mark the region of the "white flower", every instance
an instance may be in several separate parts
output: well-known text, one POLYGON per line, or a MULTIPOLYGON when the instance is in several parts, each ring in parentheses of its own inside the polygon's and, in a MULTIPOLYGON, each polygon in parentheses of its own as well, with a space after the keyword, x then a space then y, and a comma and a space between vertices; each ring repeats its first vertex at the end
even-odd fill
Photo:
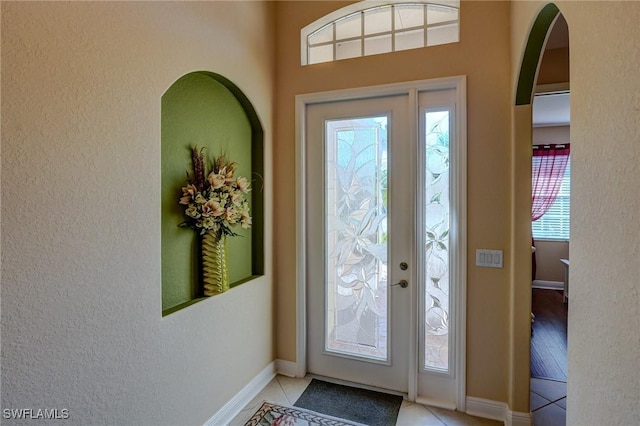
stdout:
POLYGON ((181 225, 188 225, 195 229, 201 234, 211 231, 224 233, 228 235, 236 235, 231 228, 239 224, 246 230, 252 226, 249 203, 245 196, 250 190, 250 181, 244 177, 235 178, 234 173, 237 165, 227 160, 222 156, 214 160, 212 169, 199 192, 195 184, 189 183, 182 188, 182 195, 179 200, 179 204, 184 205, 185 209, 184 213, 188 220, 181 225))
POLYGON ((211 230, 215 225, 215 223, 214 221, 211 217, 208 217, 204 219, 202 223, 203 228, 211 230))
POLYGON ((187 205, 189 204, 196 193, 196 189, 194 185, 188 184, 187 186, 182 188, 183 195, 180 200, 179 204, 187 205))
POLYGON ((233 204, 239 207, 241 207, 244 201, 244 197, 242 193, 238 191, 232 191, 231 194, 231 200, 233 204))
POLYGON ((218 174, 211 172, 208 177, 208 180, 210 184, 212 189, 218 189, 222 187, 225 183, 226 179, 225 172, 226 174, 225 169, 221 170, 219 174, 218 174))
POLYGON ((220 204, 220 203, 214 200, 209 200, 203 207, 203 216, 206 208, 208 215, 216 217, 219 216, 223 215, 225 213, 225 209, 220 204))
POLYGON ((197 219, 201 217, 201 216, 197 209, 195 205, 191 204, 188 207, 185 212, 187 216, 197 219))
POLYGON ((206 202, 206 200, 201 193, 197 193, 195 197, 194 196, 194 201, 198 204, 205 204, 206 202))
POLYGON ((241 222, 241 226, 243 229, 247 229, 251 227, 252 223, 252 217, 247 213, 249 212, 243 212, 242 215, 241 222))
POLYGON ((231 224, 233 224, 238 223, 237 222, 240 217, 240 213, 235 209, 236 208, 230 207, 226 209, 225 216, 225 220, 229 222, 231 224))
POLYGON ((245 193, 249 192, 250 182, 244 177, 239 177, 236 181, 236 186, 237 184, 239 190, 245 193))

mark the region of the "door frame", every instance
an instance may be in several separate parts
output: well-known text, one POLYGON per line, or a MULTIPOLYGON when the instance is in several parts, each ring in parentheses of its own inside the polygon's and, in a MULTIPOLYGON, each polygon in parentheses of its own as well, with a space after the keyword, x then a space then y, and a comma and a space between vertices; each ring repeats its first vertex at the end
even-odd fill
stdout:
MULTIPOLYGON (((295 99, 295 166, 296 182, 295 186, 296 206, 296 376, 305 377, 307 370, 306 257, 306 178, 305 159, 306 109, 308 105, 317 103, 356 99, 363 99, 393 95, 408 95, 415 113, 411 115, 411 137, 416 140, 418 129, 418 92, 454 89, 456 94, 455 112, 456 116, 455 128, 458 136, 457 144, 451 151, 451 156, 456 159, 451 176, 451 186, 456 189, 456 196, 450 200, 457 217, 452 216, 451 220, 455 221, 458 232, 456 261, 452 264, 451 273, 452 281, 457 282, 456 293, 452 300, 451 310, 455 325, 452 338, 455 342, 456 350, 454 365, 457 378, 456 387, 456 408, 460 411, 466 411, 466 322, 467 214, 467 149, 466 116, 466 75, 338 90, 297 95, 295 99)), ((410 305, 410 337, 408 399, 415 402, 417 396, 418 364, 418 301, 417 286, 411 286, 411 299, 415 302, 410 305)))

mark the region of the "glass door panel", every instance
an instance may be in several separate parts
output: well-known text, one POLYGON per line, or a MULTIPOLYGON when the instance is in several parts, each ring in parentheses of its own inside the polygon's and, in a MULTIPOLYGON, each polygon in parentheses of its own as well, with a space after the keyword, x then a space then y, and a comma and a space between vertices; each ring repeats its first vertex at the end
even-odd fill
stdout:
POLYGON ((416 284, 415 269, 403 270, 398 266, 403 262, 412 263, 415 242, 414 213, 415 184, 411 177, 416 146, 410 143, 411 118, 408 94, 383 97, 319 103, 307 106, 306 184, 307 290, 307 349, 308 371, 313 374, 406 393, 408 389, 411 295, 415 287, 394 285, 402 280, 416 284))
POLYGON ((442 111, 426 111, 424 119, 426 124, 424 137, 425 147, 425 181, 424 232, 425 244, 424 248, 425 270, 425 293, 424 368, 448 372, 449 364, 449 238, 450 233, 449 208, 449 110, 442 111))
POLYGON ((388 361, 387 318, 388 307, 387 286, 387 208, 386 204, 387 186, 387 116, 375 116, 371 117, 342 120, 327 120, 325 133, 326 165, 326 215, 327 219, 326 238, 327 244, 325 253, 327 284, 326 292, 327 310, 325 329, 326 351, 356 357, 362 357, 380 361, 388 361))

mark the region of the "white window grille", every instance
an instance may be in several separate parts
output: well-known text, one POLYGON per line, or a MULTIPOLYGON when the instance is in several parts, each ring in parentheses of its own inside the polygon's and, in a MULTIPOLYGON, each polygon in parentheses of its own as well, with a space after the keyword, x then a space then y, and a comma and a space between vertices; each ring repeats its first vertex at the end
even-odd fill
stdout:
POLYGON ((459 41, 459 1, 416 1, 410 2, 404 1, 364 1, 353 4, 327 15, 301 30, 301 64, 305 65, 371 55, 457 42, 459 41))

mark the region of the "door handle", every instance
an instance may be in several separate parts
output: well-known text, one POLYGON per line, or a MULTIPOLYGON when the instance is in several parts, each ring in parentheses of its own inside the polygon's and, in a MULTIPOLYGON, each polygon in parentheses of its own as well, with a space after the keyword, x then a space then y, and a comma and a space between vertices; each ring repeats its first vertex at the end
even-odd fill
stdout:
POLYGON ((399 287, 404 288, 408 287, 408 281, 406 280, 401 280, 401 281, 395 284, 389 285, 392 286, 401 286, 399 287))

